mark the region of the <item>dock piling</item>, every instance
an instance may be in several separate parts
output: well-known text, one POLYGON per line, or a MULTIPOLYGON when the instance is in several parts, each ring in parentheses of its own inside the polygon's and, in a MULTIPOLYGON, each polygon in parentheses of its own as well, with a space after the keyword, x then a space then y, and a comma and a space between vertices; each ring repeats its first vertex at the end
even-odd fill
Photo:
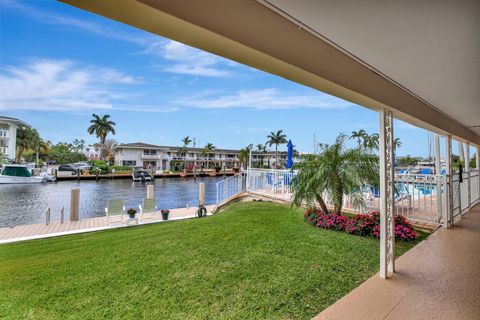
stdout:
POLYGON ((49 225, 50 223, 50 219, 51 211, 49 207, 46 212, 46 225, 49 225))
POLYGON ((71 192, 70 214, 70 221, 78 221, 79 219, 79 214, 80 208, 79 204, 80 200, 80 189, 72 189, 71 192))
POLYGON ((205 183, 201 182, 200 184, 199 182, 199 205, 205 205, 205 183))
POLYGON ((147 199, 153 199, 154 197, 154 185, 150 184, 148 185, 147 186, 147 199))

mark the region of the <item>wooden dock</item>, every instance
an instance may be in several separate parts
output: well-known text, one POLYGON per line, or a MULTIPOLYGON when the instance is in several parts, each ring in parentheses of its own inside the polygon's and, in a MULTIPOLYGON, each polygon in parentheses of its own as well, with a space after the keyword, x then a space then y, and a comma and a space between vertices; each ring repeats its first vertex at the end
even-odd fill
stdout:
MULTIPOLYGON (((92 180, 115 179, 132 179, 131 173, 120 173, 118 174, 101 174, 97 176, 92 174, 90 175, 84 175, 76 176, 78 175, 64 176, 56 176, 57 181, 72 180, 92 180)), ((211 177, 232 176, 238 173, 232 172, 225 172, 221 171, 213 174, 206 172, 198 172, 195 174, 191 172, 183 173, 175 173, 155 174, 153 178, 182 178, 205 177, 211 177)))
MULTIPOLYGON (((10 228, 0 228, 0 243, 7 243, 28 240, 52 237, 80 233, 90 232, 116 228, 127 227, 126 220, 128 216, 124 214, 123 223, 116 222, 108 225, 106 216, 100 217, 88 218, 75 221, 65 221, 62 223, 59 221, 53 221, 48 225, 44 223, 40 224, 33 224, 18 226, 10 228)), ((169 220, 178 220, 187 219, 195 217, 197 207, 183 208, 170 210, 169 220)), ((137 225, 166 222, 162 220, 160 210, 153 217, 149 216, 144 223, 140 222, 137 225)), ((211 213, 215 208, 214 204, 206 206, 208 213, 211 213)), ((137 214, 137 217, 140 221, 140 214, 137 214)))

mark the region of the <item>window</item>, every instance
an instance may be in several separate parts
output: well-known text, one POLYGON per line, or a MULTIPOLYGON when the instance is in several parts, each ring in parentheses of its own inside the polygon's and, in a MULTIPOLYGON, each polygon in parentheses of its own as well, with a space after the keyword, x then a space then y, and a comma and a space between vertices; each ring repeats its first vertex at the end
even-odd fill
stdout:
POLYGON ((136 161, 134 160, 123 160, 122 162, 122 166, 136 166, 136 161))
POLYGON ((9 135, 8 129, 9 129, 8 125, 4 125, 0 124, 0 137, 8 137, 9 135))
POLYGON ((155 155, 158 153, 156 152, 157 150, 148 149, 144 149, 143 152, 144 155, 155 155))
POLYGON ((18 167, 9 166, 5 167, 1 175, 8 176, 27 177, 31 177, 31 175, 27 168, 25 167, 18 167))

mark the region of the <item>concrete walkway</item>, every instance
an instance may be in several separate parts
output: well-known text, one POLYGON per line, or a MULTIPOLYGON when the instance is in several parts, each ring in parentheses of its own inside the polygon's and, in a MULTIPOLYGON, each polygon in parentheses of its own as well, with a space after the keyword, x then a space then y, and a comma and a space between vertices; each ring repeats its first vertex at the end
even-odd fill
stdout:
POLYGON ((399 258, 396 266, 397 272, 388 280, 381 279, 377 274, 318 315, 315 319, 366 319, 370 320, 381 319, 446 319, 450 320, 459 319, 480 319, 480 205, 477 205, 472 211, 465 215, 455 227, 449 230, 440 229, 399 258))
MULTIPOLYGON (((0 244, 7 243, 66 235, 71 234, 83 233, 123 227, 129 227, 133 225, 126 225, 126 215, 124 215, 124 221, 108 224, 106 216, 100 217, 88 218, 77 221, 66 221, 62 223, 59 221, 53 222, 48 225, 44 224, 34 224, 18 226, 11 228, 0 228, 0 244)), ((168 221, 194 218, 196 213, 197 207, 185 208, 171 209, 168 221)), ((161 219, 161 212, 156 212, 154 216, 146 216, 145 222, 139 221, 137 225, 166 222, 161 219)), ((206 205, 207 213, 210 214, 215 209, 215 205, 206 205)))

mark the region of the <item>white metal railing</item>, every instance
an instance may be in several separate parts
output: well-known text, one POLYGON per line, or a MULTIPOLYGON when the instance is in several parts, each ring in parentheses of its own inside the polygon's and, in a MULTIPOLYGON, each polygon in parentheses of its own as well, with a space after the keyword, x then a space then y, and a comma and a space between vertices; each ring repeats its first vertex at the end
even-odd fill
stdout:
POLYGON ((290 200, 292 193, 292 185, 293 179, 296 175, 296 171, 289 170, 267 169, 247 169, 247 191, 253 192, 284 199, 286 200, 290 200))
POLYGON ((480 171, 478 170, 474 170, 476 171, 471 171, 470 175, 471 191, 471 206, 472 206, 480 202, 480 171))
POLYGON ((462 179, 460 179, 460 174, 456 173, 452 175, 451 181, 453 197, 452 201, 453 213, 453 219, 469 211, 471 207, 480 202, 480 188, 479 181, 480 177, 479 174, 479 170, 472 170, 471 172, 462 172, 462 179))
MULTIPOLYGON (((446 180, 445 176, 438 175, 412 174, 396 174, 395 179, 396 183, 395 198, 395 213, 406 217, 412 220, 433 223, 438 223, 443 215, 443 211, 446 210, 445 200, 446 180)), ((292 196, 292 183, 297 171, 285 170, 248 169, 247 174, 247 191, 253 193, 290 201, 292 196)), ((355 207, 350 195, 344 195, 342 207, 345 211, 365 213, 364 212, 380 211, 380 195, 379 191, 372 187, 366 186, 363 192, 366 205, 364 208, 355 207)), ((333 207, 333 202, 329 194, 325 192, 323 197, 327 206, 333 207)))
POLYGON ((238 174, 233 176, 232 176, 216 183, 216 203, 217 205, 221 204, 246 191, 246 175, 242 174, 238 174))
MULTIPOLYGON (((395 214, 403 216, 413 221, 437 224, 444 223, 447 216, 448 220, 448 187, 452 188, 452 197, 451 201, 454 217, 466 212, 474 205, 480 202, 480 172, 476 170, 462 175, 463 180, 461 184, 459 174, 447 175, 417 174, 395 174, 395 214)), ((247 169, 246 191, 283 200, 290 201, 292 196, 292 183, 297 171, 287 170, 247 169)), ((344 196, 342 206, 345 211, 358 212, 371 212, 380 210, 380 194, 378 190, 367 185, 363 191, 366 205, 363 209, 355 207, 349 194, 344 196)), ((333 202, 327 192, 323 196, 327 206, 333 207, 333 202)))

